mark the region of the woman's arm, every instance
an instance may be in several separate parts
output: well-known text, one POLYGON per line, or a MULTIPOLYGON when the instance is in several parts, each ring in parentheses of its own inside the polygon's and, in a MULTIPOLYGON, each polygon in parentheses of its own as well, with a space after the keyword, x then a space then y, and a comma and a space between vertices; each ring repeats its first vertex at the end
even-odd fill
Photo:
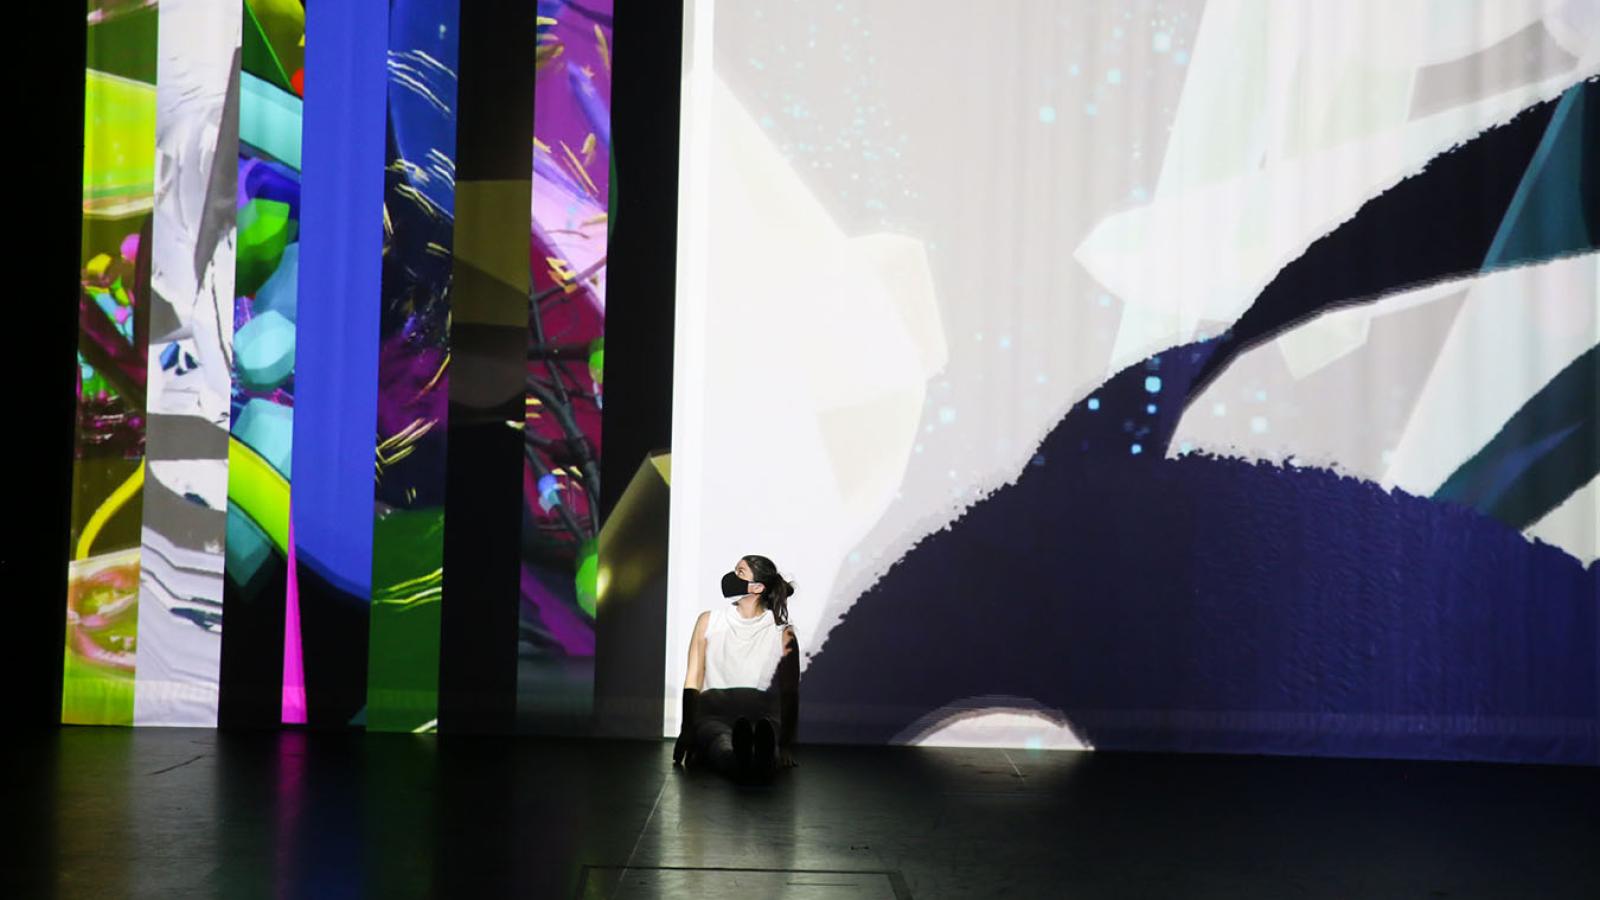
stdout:
POLYGON ((705 635, 709 619, 709 611, 701 613, 697 620, 691 637, 684 685, 685 689, 702 690, 704 681, 705 635))
POLYGON ((675 744, 673 755, 674 764, 690 764, 693 759, 693 742, 699 695, 704 679, 704 658, 705 632, 709 617, 709 612, 703 612, 697 620, 691 639, 683 695, 680 734, 675 744))

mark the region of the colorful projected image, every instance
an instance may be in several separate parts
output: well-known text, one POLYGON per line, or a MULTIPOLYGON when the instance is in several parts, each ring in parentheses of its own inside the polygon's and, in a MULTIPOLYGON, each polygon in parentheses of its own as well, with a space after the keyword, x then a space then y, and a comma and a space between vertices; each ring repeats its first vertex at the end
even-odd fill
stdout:
MULTIPOLYGON (((229 635, 232 648, 260 641, 284 617, 295 616, 289 520, 289 482, 292 475, 294 383, 298 286, 304 13, 302 4, 280 0, 246 0, 243 11, 236 211, 237 237, 233 316, 233 383, 230 406, 229 499, 226 544, 226 571, 231 591, 227 614, 248 632, 229 635)), ((283 715, 287 721, 304 721, 304 687, 298 656, 287 646, 283 654, 283 715)), ((281 625, 286 644, 299 636, 281 625)), ((267 665, 255 678, 267 682, 267 665)))
POLYGON ((390 5, 387 160, 384 175, 384 249, 379 327, 378 400, 371 629, 366 726, 376 730, 415 731, 433 727, 437 716, 439 635, 442 594, 450 339, 450 300, 455 192, 458 0, 392 0, 390 5))
POLYGON ((134 715, 134 724, 210 726, 217 720, 221 639, 227 480, 227 435, 232 377, 235 184, 233 175, 238 115, 237 83, 241 10, 237 4, 197 0, 165 0, 159 6, 155 144, 156 176, 151 242, 146 448, 134 715))
POLYGON ((596 591, 601 407, 603 395, 606 245, 610 194, 610 86, 612 23, 610 2, 576 3, 547 0, 539 4, 530 262, 533 277, 527 374, 519 705, 524 721, 586 715, 591 696, 596 591))
POLYGON ((842 0, 836 3, 694 0, 686 17, 671 512, 664 734, 675 734, 689 632, 730 561, 757 548, 782 560, 801 588, 789 609, 802 646, 807 741, 1464 758, 1592 764, 1600 748, 1596 671, 1600 586, 1600 199, 1600 94, 1592 4, 1471 2, 1441 6, 1208 2, 1014 3, 980 18, 953 0, 842 0), (783 433, 753 450, 751 416, 776 418, 783 433))
MULTIPOLYGON (((452 282, 459 267, 455 229, 459 0, 388 0, 384 155, 376 155, 377 118, 319 128, 304 146, 307 21, 303 0, 90 2, 80 292, 79 387, 62 717, 67 722, 186 725, 297 723, 423 732, 437 727, 452 350, 470 353, 452 342, 452 282), (353 158, 383 184, 383 205, 368 212, 322 180, 353 158), (366 220, 383 241, 363 263, 346 265, 324 240, 366 220), (373 452, 371 488, 340 492, 355 469, 352 440, 373 452), (338 452, 337 465, 294 473, 297 443, 303 458, 338 452), (370 340, 373 351, 328 364, 328 350, 370 340), (371 535, 347 536, 356 519, 371 521, 371 535), (303 184, 318 204, 302 219, 303 184), (302 267, 302 225, 314 248, 302 267)), ((532 98, 533 140, 529 197, 497 212, 516 235, 529 228, 528 332, 520 334, 521 280, 499 362, 513 362, 512 401, 525 378, 525 419, 496 414, 523 435, 524 469, 491 486, 524 502, 518 579, 519 623, 501 625, 505 662, 520 661, 517 693, 524 723, 586 716, 592 685, 608 191, 611 4, 540 3, 532 98)), ((342 81, 377 87, 377 52, 356 75, 331 70, 312 121, 329 122, 342 81)), ((334 45, 359 20, 328 17, 334 45)))
POLYGON ((151 216, 154 200, 158 10, 155 5, 107 2, 88 5, 78 363, 78 411, 76 427, 62 720, 69 723, 131 724, 133 719, 142 488, 144 472, 151 216))

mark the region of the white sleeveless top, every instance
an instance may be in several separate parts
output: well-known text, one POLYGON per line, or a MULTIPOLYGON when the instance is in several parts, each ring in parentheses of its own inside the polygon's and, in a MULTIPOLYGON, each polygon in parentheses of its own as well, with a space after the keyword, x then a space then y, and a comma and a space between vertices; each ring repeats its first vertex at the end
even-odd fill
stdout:
POLYGON ((742 617, 734 603, 710 611, 706 632, 704 689, 750 688, 765 689, 770 686, 783 652, 783 634, 786 627, 777 624, 771 611, 765 610, 758 616, 748 619, 742 617))

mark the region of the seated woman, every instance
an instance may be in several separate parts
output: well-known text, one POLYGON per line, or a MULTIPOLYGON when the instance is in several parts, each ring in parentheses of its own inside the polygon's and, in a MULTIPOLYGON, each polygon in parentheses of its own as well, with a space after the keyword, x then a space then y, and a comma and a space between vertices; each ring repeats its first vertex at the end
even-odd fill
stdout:
POLYGON ((788 622, 787 603, 794 587, 780 575, 772 561, 762 556, 745 556, 722 579, 723 596, 736 599, 733 603, 700 614, 693 630, 683 695, 682 727, 672 756, 676 765, 705 764, 738 780, 758 780, 770 777, 779 769, 795 766, 791 752, 798 719, 799 653, 794 633, 788 622))

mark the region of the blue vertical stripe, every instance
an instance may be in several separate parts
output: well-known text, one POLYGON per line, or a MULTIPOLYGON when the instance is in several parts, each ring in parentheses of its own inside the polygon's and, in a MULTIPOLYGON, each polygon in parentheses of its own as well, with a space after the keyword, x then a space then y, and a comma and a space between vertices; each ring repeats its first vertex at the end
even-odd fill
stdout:
POLYGON ((298 557, 335 587, 367 600, 371 593, 373 448, 375 444, 385 128, 387 0, 343 0, 337 3, 308 4, 303 183, 294 454, 304 464, 297 467, 292 490, 298 557))

